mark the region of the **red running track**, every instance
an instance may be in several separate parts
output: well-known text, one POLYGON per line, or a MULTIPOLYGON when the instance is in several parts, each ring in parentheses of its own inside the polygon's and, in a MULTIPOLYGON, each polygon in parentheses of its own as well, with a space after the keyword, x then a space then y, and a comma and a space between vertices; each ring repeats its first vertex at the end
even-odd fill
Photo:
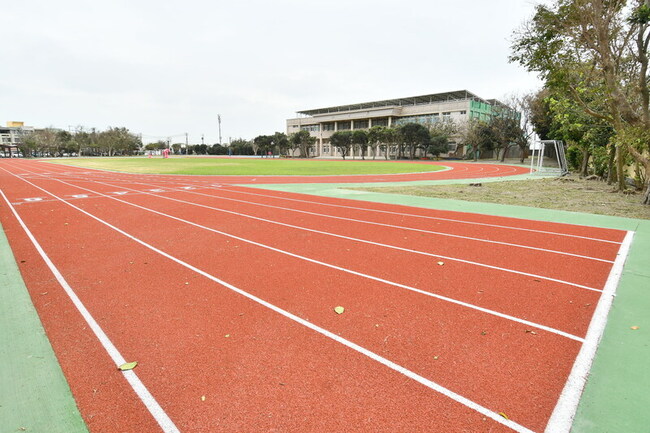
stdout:
MULTIPOLYGON (((211 179, 192 177, 134 176, 51 166, 31 161, 3 161, 0 167, 0 185, 9 202, 102 329, 126 359, 140 361, 136 373, 179 431, 544 431, 585 336, 591 318, 625 233, 619 231, 289 194, 228 186, 210 187, 211 179), (340 316, 332 310, 339 305, 346 307, 340 316)), ((33 299, 90 431, 161 431, 38 255, 10 210, 4 205, 0 216, 33 299)))

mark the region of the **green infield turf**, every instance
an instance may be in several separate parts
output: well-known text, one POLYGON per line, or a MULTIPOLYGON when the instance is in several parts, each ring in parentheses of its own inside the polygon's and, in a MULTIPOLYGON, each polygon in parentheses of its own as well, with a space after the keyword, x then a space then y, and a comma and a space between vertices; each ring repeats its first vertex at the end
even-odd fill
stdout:
POLYGON ((98 169, 132 173, 208 175, 344 175, 367 174, 388 174, 438 171, 444 168, 433 164, 417 164, 406 162, 402 162, 362 160, 351 160, 341 161, 292 159, 276 158, 200 158, 174 156, 167 159, 157 157, 83 158, 53 159, 48 162, 98 169))

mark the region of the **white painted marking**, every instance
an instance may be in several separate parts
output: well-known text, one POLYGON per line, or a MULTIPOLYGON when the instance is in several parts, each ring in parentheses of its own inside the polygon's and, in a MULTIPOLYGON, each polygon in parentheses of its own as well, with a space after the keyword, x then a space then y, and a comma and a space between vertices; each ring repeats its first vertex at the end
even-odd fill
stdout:
MULTIPOLYGON (((0 193, 9 206, 12 212, 38 252, 48 267, 98 339, 117 367, 127 362, 97 322, 95 320, 82 302, 43 249, 31 232, 15 209, 8 200, 4 193, 0 188, 0 193)), ((166 433, 180 433, 180 431, 174 424, 133 370, 123 372, 126 379, 162 429, 166 433)), ((54 197, 66 203, 66 201, 52 195, 54 197)))
POLYGON ((193 190, 197 188, 190 186, 183 186, 179 188, 182 188, 180 189, 189 190, 193 190))
MULTIPOLYGON (((247 292, 189 264, 145 242, 86 211, 47 191, 42 190, 46 193, 134 241, 159 254, 251 300, 277 313, 349 348, 397 372, 402 374, 435 391, 491 419, 520 433, 533 433, 531 430, 484 407, 450 390, 371 351, 293 314, 247 292)), ((171 421, 169 421, 175 430, 164 430, 167 431, 178 431, 171 421)), ((115 200, 122 201, 111 197, 106 196, 115 200)), ((33 184, 39 189, 43 189, 33 184)), ((27 232, 27 227, 23 225, 27 232)), ((160 411, 164 414, 161 407, 160 411)), ((31 183, 23 179, 27 183, 31 183)))
POLYGON ((86 194, 74 194, 76 195, 71 195, 71 197, 76 198, 86 198, 90 197, 86 194))
POLYGON ((532 232, 546 234, 590 240, 600 242, 615 244, 620 244, 620 242, 563 233, 548 231, 492 224, 476 222, 447 218, 413 214, 360 207, 327 203, 315 201, 276 196, 267 194, 255 193, 246 191, 234 190, 226 188, 225 190, 237 194, 244 194, 289 201, 333 207, 389 214, 393 215, 435 220, 452 222, 457 223, 483 226, 520 231, 532 232))
POLYGON ((41 201, 44 199, 40 197, 33 197, 31 198, 24 198, 23 200, 26 202, 36 202, 41 201))
POLYGON ((613 263, 613 261, 594 257, 554 250, 525 245, 479 238, 421 229, 363 220, 320 213, 301 210, 249 201, 197 192, 193 192, 193 194, 229 201, 239 202, 256 206, 265 207, 327 218, 385 227, 436 235, 488 243, 533 250, 555 254, 568 256, 608 263, 613 263))
POLYGON ((603 291, 589 326, 584 343, 574 363, 573 367, 545 430, 546 433, 568 433, 571 428, 578 406, 585 385, 600 341, 604 332, 608 316, 624 266, 635 232, 628 231, 622 244, 603 291))
MULTIPOLYGON (((178 199, 156 195, 156 197, 162 198, 173 201, 222 212, 257 220, 301 230, 368 244, 431 257, 444 259, 496 270, 541 279, 597 292, 601 292, 601 290, 596 288, 567 281, 525 272, 481 263, 463 259, 415 250, 346 236, 328 232, 297 226, 250 215, 204 205, 178 199)), ((105 196, 105 195, 93 190, 67 183, 61 180, 56 180, 62 183, 94 193, 105 196)), ((93 181, 96 183, 109 186, 115 185, 98 181, 93 181)), ((131 188, 126 188, 133 191, 140 192, 145 194, 149 193, 131 188)), ((138 206, 131 203, 124 201, 124 203, 134 206, 138 206)), ((153 210, 143 207, 143 209, 154 212, 153 210)))
MULTIPOLYGON (((404 289, 427 296, 492 315, 539 329, 544 330, 576 341, 583 342, 582 338, 577 336, 557 329, 516 317, 444 296, 422 290, 406 285, 366 274, 296 254, 224 232, 148 208, 113 197, 85 188, 70 184, 64 181, 58 180, 61 183, 92 192, 104 197, 156 214, 199 228, 257 246, 276 252, 296 258, 368 279, 404 289)), ((43 189, 24 179, 21 180, 41 190, 50 195, 55 195, 43 189)), ((71 203, 66 203, 74 207, 71 203)))
POLYGON ((112 192, 112 194, 119 195, 123 195, 128 194, 128 191, 114 191, 116 192, 112 192))
POLYGON ((162 189, 151 189, 147 191, 154 192, 164 192, 164 190, 162 189))
MULTIPOLYGON (((368 244, 410 253, 432 257, 438 259, 443 259, 471 265, 530 277, 558 283, 597 292, 601 292, 601 290, 589 286, 526 272, 482 263, 469 260, 416 250, 352 237, 324 231, 293 225, 250 215, 209 206, 169 197, 155 196, 173 201, 243 217, 256 220, 300 230, 339 238, 356 242, 368 244)), ((95 193, 102 194, 89 189, 78 187, 95 193)), ((106 185, 105 183, 97 182, 98 183, 106 185)), ((132 205, 131 203, 125 202, 132 205)))

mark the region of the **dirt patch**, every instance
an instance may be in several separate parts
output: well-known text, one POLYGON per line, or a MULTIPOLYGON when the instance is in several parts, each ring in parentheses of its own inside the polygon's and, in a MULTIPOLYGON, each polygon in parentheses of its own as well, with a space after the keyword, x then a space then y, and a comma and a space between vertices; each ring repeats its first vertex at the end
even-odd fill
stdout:
POLYGON ((472 185, 433 185, 371 188, 353 188, 366 191, 403 194, 419 196, 492 203, 534 207, 642 219, 650 219, 650 206, 641 205, 641 196, 639 192, 626 194, 615 192, 612 186, 598 180, 586 180, 573 176, 557 178, 549 178, 515 181, 491 182, 472 185))

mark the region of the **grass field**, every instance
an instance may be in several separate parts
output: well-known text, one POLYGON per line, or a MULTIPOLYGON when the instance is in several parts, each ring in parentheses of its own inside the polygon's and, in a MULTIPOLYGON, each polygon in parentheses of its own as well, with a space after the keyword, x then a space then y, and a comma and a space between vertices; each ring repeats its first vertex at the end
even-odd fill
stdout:
POLYGON ((573 175, 568 177, 513 181, 487 182, 478 187, 464 184, 456 185, 431 185, 363 188, 357 187, 353 188, 367 191, 403 194, 438 198, 534 207, 641 219, 650 219, 650 208, 641 204, 639 193, 626 195, 613 192, 613 187, 601 181, 588 181, 573 175))
POLYGON ((220 175, 345 175, 368 174, 384 174, 426 172, 441 170, 443 167, 431 164, 420 164, 365 160, 323 161, 295 159, 229 158, 210 158, 172 157, 168 159, 139 157, 121 157, 119 158, 84 158, 52 159, 48 162, 98 169, 134 173, 159 174, 220 175))

